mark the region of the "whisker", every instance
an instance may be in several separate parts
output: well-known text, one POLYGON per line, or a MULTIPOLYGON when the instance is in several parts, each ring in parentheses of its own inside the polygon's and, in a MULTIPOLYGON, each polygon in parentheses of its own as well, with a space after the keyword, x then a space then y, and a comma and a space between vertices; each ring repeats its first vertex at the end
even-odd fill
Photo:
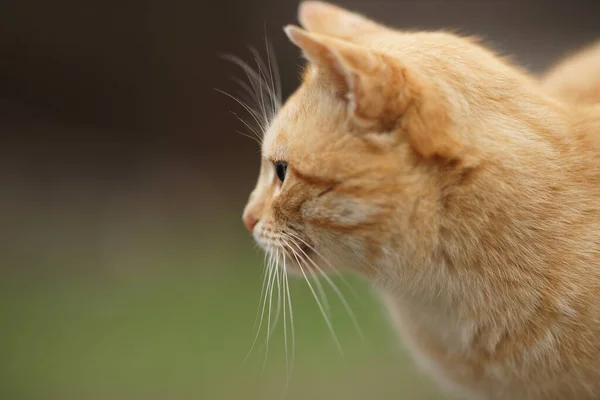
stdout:
POLYGON ((262 329, 263 322, 264 318, 264 314, 266 306, 267 296, 271 282, 272 278, 272 252, 266 252, 266 257, 264 257, 269 259, 266 266, 266 274, 265 278, 267 279, 266 291, 265 292, 262 304, 262 309, 259 323, 253 342, 249 351, 245 358, 244 362, 246 362, 253 350, 255 346, 259 336, 262 329))
MULTIPOLYGON (((260 108, 260 112, 252 109, 248 111, 257 122, 263 132, 265 132, 269 122, 264 107, 264 102, 262 101, 265 83, 264 82, 261 74, 257 72, 247 63, 238 57, 230 55, 224 55, 223 58, 239 66, 244 72, 253 90, 246 89, 250 95, 254 98, 256 105, 260 108)), ((243 88, 248 86, 246 85, 242 85, 243 88)))
POLYGON ((343 355, 343 351, 334 329, 329 318, 326 313, 319 299, 304 270, 303 265, 309 267, 303 262, 305 261, 301 262, 298 254, 292 247, 288 245, 287 248, 291 250, 300 268, 301 272, 305 279, 314 298, 330 332, 337 347, 341 354, 343 355))
POLYGON ((255 102, 256 100, 256 96, 253 89, 245 82, 241 79, 234 77, 229 78, 243 89, 243 93, 249 97, 245 100, 250 100, 251 102, 255 102))
POLYGON ((280 274, 282 274, 281 267, 280 269, 279 264, 281 257, 278 249, 275 249, 276 255, 274 259, 274 264, 273 268, 275 277, 271 286, 271 290, 269 302, 269 321, 270 321, 272 296, 275 284, 277 284, 277 291, 276 308, 274 317, 272 323, 268 323, 267 333, 265 349, 265 357, 263 365, 263 372, 266 366, 267 356, 270 339, 273 333, 276 329, 279 318, 281 314, 281 299, 282 289, 280 279, 280 274))
POLYGON ((284 343, 285 358, 286 368, 286 381, 289 382, 289 371, 288 346, 287 328, 286 311, 286 299, 287 299, 285 294, 286 286, 285 287, 286 282, 285 278, 286 274, 286 269, 285 256, 283 259, 282 281, 282 285, 284 289, 283 304, 283 321, 284 343))
MULTIPOLYGON (((271 55, 274 52, 265 36, 267 62, 266 64, 256 49, 251 47, 250 50, 256 61, 261 84, 261 89, 264 89, 268 97, 267 101, 270 101, 271 109, 266 115, 268 120, 269 120, 275 115, 281 104, 281 94, 280 96, 281 89, 279 71, 276 72, 276 77, 273 76, 273 72, 276 66, 271 59, 271 55), (279 88, 277 90, 275 82, 277 78, 279 88)), ((265 106, 262 110, 266 110, 265 106)))
POLYGON ((273 271, 274 277, 271 290, 273 290, 276 283, 277 287, 277 291, 276 308, 275 313, 271 326, 268 330, 266 339, 260 349, 262 350, 263 347, 268 347, 268 345, 270 338, 277 327, 282 308, 281 301, 284 295, 283 280, 283 270, 279 266, 279 262, 282 258, 280 255, 278 250, 276 248, 276 255, 273 262, 274 262, 273 271))
POLYGON ((214 89, 216 91, 225 95, 235 101, 245 109, 253 118, 263 131, 264 131, 266 127, 263 121, 262 123, 259 119, 260 115, 255 112, 257 111, 252 110, 252 108, 238 98, 220 89, 216 88, 214 89))
POLYGON ((323 303, 325 309, 329 317, 331 317, 331 310, 326 293, 326 292, 323 287, 323 286, 317 276, 313 271, 309 270, 313 279, 313 282, 315 282, 315 285, 323 303))
POLYGON ((271 93, 270 98, 271 96, 271 112, 270 110, 271 115, 275 115, 275 113, 278 108, 278 101, 275 96, 276 96, 274 92, 275 90, 274 88, 273 75, 269 51, 267 49, 267 59, 269 74, 271 82, 269 92, 271 93))
MULTIPOLYGON (((250 123, 241 117, 236 113, 232 111, 230 112, 249 129, 254 135, 255 139, 259 141, 259 143, 262 143, 263 137, 263 135, 258 132, 255 127, 251 126, 250 123)), ((259 126, 258 129, 262 129, 259 126)))
POLYGON ((286 388, 289 387, 289 382, 290 382, 294 364, 295 354, 295 336, 294 323, 291 298, 289 286, 288 276, 287 269, 285 269, 285 258, 284 261, 284 266, 285 274, 284 272, 285 286, 288 300, 289 314, 290 319, 291 341, 291 346, 292 350, 291 353, 291 357, 290 368, 288 374, 288 379, 286 384, 286 388))
POLYGON ((262 91, 262 81, 260 75, 247 63, 240 58, 235 56, 229 55, 223 55, 223 58, 235 64, 241 68, 245 73, 252 87, 253 91, 253 96, 255 96, 255 99, 258 103, 258 94, 261 89, 262 91), (259 87, 256 87, 258 83, 259 87))
MULTIPOLYGON (((286 369, 288 376, 286 387, 286 389, 288 385, 291 377, 291 371, 293 368, 293 363, 295 351, 295 344, 293 316, 292 306, 291 301, 291 297, 289 287, 288 275, 285 257, 282 257, 283 263, 282 277, 282 281, 284 289, 284 341, 286 354, 286 369), (286 296, 289 309, 290 324, 291 334, 292 354, 291 355, 291 366, 288 362, 288 348, 287 331, 285 318, 286 314, 285 306, 286 296)), ((286 243, 279 240, 277 240, 278 244, 284 249, 286 249, 286 243)))
POLYGON ((342 303, 363 343, 365 342, 365 338, 363 333, 357 320, 355 315, 342 292, 339 289, 335 283, 329 277, 304 251, 298 244, 292 241, 292 242, 305 257, 317 270, 334 291, 342 303))
POLYGON ((288 235, 298 240, 312 251, 321 259, 326 263, 328 267, 332 269, 339 278, 350 291, 359 303, 363 306, 365 306, 363 301, 358 294, 352 285, 346 280, 341 272, 333 265, 319 252, 315 248, 300 237, 295 234, 291 232, 286 232, 285 235, 288 235))
POLYGON ((269 94, 268 85, 266 82, 266 78, 262 68, 264 64, 257 51, 251 46, 249 49, 253 55, 255 60, 258 71, 258 77, 259 87, 258 96, 260 100, 260 105, 263 115, 265 121, 268 121, 269 119, 266 108, 265 101, 265 91, 269 94))
MULTIPOLYGON (((272 65, 269 48, 268 42, 265 36, 267 62, 265 66, 263 61, 263 69, 266 73, 267 70, 269 74, 269 81, 265 75, 265 80, 267 83, 268 88, 268 92, 271 102, 271 113, 270 118, 274 115, 278 108, 278 100, 276 96, 272 65)), ((255 58, 259 56, 258 54, 255 54, 255 58)))
POLYGON ((326 291, 325 291, 323 286, 317 276, 313 271, 309 269, 310 273, 320 298, 322 302, 324 308, 328 316, 331 318, 332 315, 331 310, 327 296, 326 291))
POLYGON ((238 130, 236 130, 237 133, 254 141, 260 145, 258 146, 262 145, 261 141, 254 136, 238 130))
POLYGON ((281 256, 278 249, 276 249, 276 260, 275 271, 276 275, 277 293, 277 302, 274 321, 273 322, 273 330, 268 334, 271 335, 275 329, 279 320, 279 317, 281 313, 281 297, 282 291, 281 280, 280 275, 281 277, 282 271, 280 267, 279 268, 279 263, 281 259, 281 256))
POLYGON ((262 281, 261 290, 258 305, 254 323, 253 330, 255 330, 257 326, 259 318, 260 311, 261 305, 265 291, 267 281, 266 277, 267 273, 267 269, 266 262, 267 253, 265 251, 264 256, 263 264, 264 266, 263 271, 260 278, 262 281))
POLYGON ((279 107, 282 103, 282 96, 281 77, 276 57, 275 51, 271 43, 265 38, 266 45, 268 54, 272 55, 272 69, 274 77, 273 76, 274 86, 273 88, 279 107))
MULTIPOLYGON (((266 344, 265 355, 263 365, 263 372, 264 372, 268 355, 269 342, 271 331, 271 326, 272 304, 272 299, 274 284, 274 279, 272 280, 269 292, 269 302, 267 318, 267 329, 266 344)), ((273 271, 272 273, 276 278, 277 274, 277 269, 272 265, 273 271)))
MULTIPOLYGON (((236 78, 231 78, 242 88, 243 96, 246 100, 218 89, 215 89, 231 98, 245 109, 257 125, 259 132, 243 119, 236 115, 236 116, 256 137, 258 143, 262 144, 263 136, 266 131, 271 120, 276 114, 281 105, 282 101, 281 79, 273 48, 267 39, 265 34, 266 55, 267 61, 265 62, 258 51, 252 47, 249 48, 256 64, 256 70, 246 62, 240 58, 232 55, 222 55, 223 58, 235 64, 243 70, 249 83, 247 83, 236 78), (247 97, 249 97, 255 103, 258 110, 250 106, 247 97)), ((245 136, 249 137, 251 136, 241 133, 245 136)))

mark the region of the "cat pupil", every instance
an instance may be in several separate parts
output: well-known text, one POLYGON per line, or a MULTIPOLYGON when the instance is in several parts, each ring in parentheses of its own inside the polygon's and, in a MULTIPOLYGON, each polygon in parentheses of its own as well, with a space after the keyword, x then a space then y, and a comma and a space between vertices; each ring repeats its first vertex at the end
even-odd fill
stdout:
POLYGON ((287 162, 277 162, 275 163, 276 173, 280 181, 283 182, 285 179, 287 168, 287 162))

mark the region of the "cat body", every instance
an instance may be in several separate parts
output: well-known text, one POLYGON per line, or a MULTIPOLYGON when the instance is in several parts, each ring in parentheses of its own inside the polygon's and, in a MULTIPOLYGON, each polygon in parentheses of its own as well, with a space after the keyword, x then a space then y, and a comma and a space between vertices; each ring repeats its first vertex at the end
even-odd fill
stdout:
POLYGON ((579 103, 585 103, 592 104, 600 102, 600 41, 599 41, 575 53, 561 61, 548 71, 542 78, 542 86, 546 88, 549 93, 564 100, 579 103))
POLYGON ((274 118, 263 140, 261 174, 244 212, 244 220, 261 246, 286 258, 286 269, 304 274, 309 268, 326 271, 335 264, 364 274, 378 289, 401 336, 417 360, 445 386, 471 399, 600 399, 600 117, 600 108, 590 105, 575 107, 551 94, 540 83, 472 40, 441 32, 402 32, 385 27, 356 14, 321 2, 305 2, 300 8, 300 20, 305 30, 291 26, 285 31, 309 62, 302 85, 274 118))

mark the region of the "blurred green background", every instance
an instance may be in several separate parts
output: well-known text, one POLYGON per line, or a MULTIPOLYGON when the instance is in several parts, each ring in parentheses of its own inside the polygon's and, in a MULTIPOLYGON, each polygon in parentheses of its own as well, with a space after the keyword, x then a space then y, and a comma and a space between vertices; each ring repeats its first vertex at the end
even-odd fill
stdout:
MULTIPOLYGON (((161 399, 291 399, 442 399, 437 387, 415 365, 387 322, 387 316, 369 285, 356 276, 347 276, 358 297, 334 278, 356 314, 366 340, 362 341, 334 291, 323 282, 332 307, 332 321, 344 353, 340 355, 305 281, 290 279, 294 316, 296 352, 288 387, 282 324, 273 334, 265 362, 264 329, 248 361, 244 361, 255 334, 253 328, 260 295, 263 257, 241 224, 241 212, 256 179, 260 157, 255 143, 235 132, 245 128, 230 112, 244 116, 244 110, 214 88, 237 94, 239 90, 230 78, 243 78, 243 72, 218 57, 225 52, 253 63, 247 45, 263 50, 266 35, 276 51, 285 97, 297 87, 300 55, 284 36, 281 27, 296 21, 297 0, 52 0, 4 0, 0 2, 0 290, 0 400, 161 399)), ((510 54, 533 73, 541 71, 560 56, 600 37, 598 0, 338 0, 339 4, 400 28, 421 29, 447 28, 482 36, 502 54, 510 54)))
MULTIPOLYGON (((261 285, 260 275, 263 257, 254 248, 238 222, 223 216, 220 228, 210 233, 211 242, 206 244, 208 221, 160 219, 157 210, 147 210, 151 215, 113 209, 109 222, 89 215, 77 217, 77 223, 87 237, 54 237, 61 251, 44 255, 35 271, 16 271, 4 277, 0 285, 0 399, 190 399, 260 399, 399 398, 438 398, 428 382, 413 366, 388 327, 385 314, 368 286, 357 277, 345 277, 356 293, 349 290, 339 278, 334 278, 355 313, 364 335, 362 341, 333 289, 326 290, 332 313, 331 320, 342 347, 342 355, 337 349, 306 283, 299 279, 290 280, 295 333, 295 357, 288 387, 282 320, 271 338, 266 359, 264 346, 266 328, 259 335, 259 341, 245 362, 254 334, 253 330, 261 285), (91 240, 104 247, 102 257, 89 246, 91 240), (102 228, 118 225, 119 229, 106 231, 102 228), (93 271, 85 268, 95 263, 93 271)), ((32 229, 46 231, 63 225, 67 215, 28 215, 32 229)))

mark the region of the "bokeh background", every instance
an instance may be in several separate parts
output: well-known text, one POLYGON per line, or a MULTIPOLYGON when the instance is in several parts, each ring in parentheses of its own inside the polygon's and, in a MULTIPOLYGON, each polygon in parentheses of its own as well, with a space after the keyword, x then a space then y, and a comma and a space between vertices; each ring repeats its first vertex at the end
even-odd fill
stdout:
MULTIPOLYGON (((266 35, 276 51, 285 97, 298 85, 299 53, 285 38, 280 27, 295 20, 297 2, 284 0, 53 0, 2 0, 0 7, 0 399, 437 399, 444 398, 410 360, 386 322, 386 316, 368 285, 356 277, 347 277, 357 296, 341 285, 366 337, 362 341, 333 291, 327 288, 332 310, 332 320, 344 352, 339 354, 306 284, 298 279, 290 282, 294 313, 296 347, 294 367, 287 389, 285 352, 281 328, 274 333, 265 359, 264 330, 248 361, 244 361, 254 336, 253 328, 261 285, 262 256, 240 223, 242 208, 254 182, 259 163, 258 145, 235 131, 246 130, 230 111, 243 115, 241 107, 213 88, 235 93, 238 89, 230 77, 244 78, 242 71, 218 56, 226 52, 254 62, 246 46, 255 46, 264 56, 266 35)), ((488 43, 503 54, 509 54, 534 73, 540 73, 558 57, 600 37, 600 1, 420 0, 340 0, 336 2, 398 27, 428 29, 449 28, 486 37, 488 43)))

